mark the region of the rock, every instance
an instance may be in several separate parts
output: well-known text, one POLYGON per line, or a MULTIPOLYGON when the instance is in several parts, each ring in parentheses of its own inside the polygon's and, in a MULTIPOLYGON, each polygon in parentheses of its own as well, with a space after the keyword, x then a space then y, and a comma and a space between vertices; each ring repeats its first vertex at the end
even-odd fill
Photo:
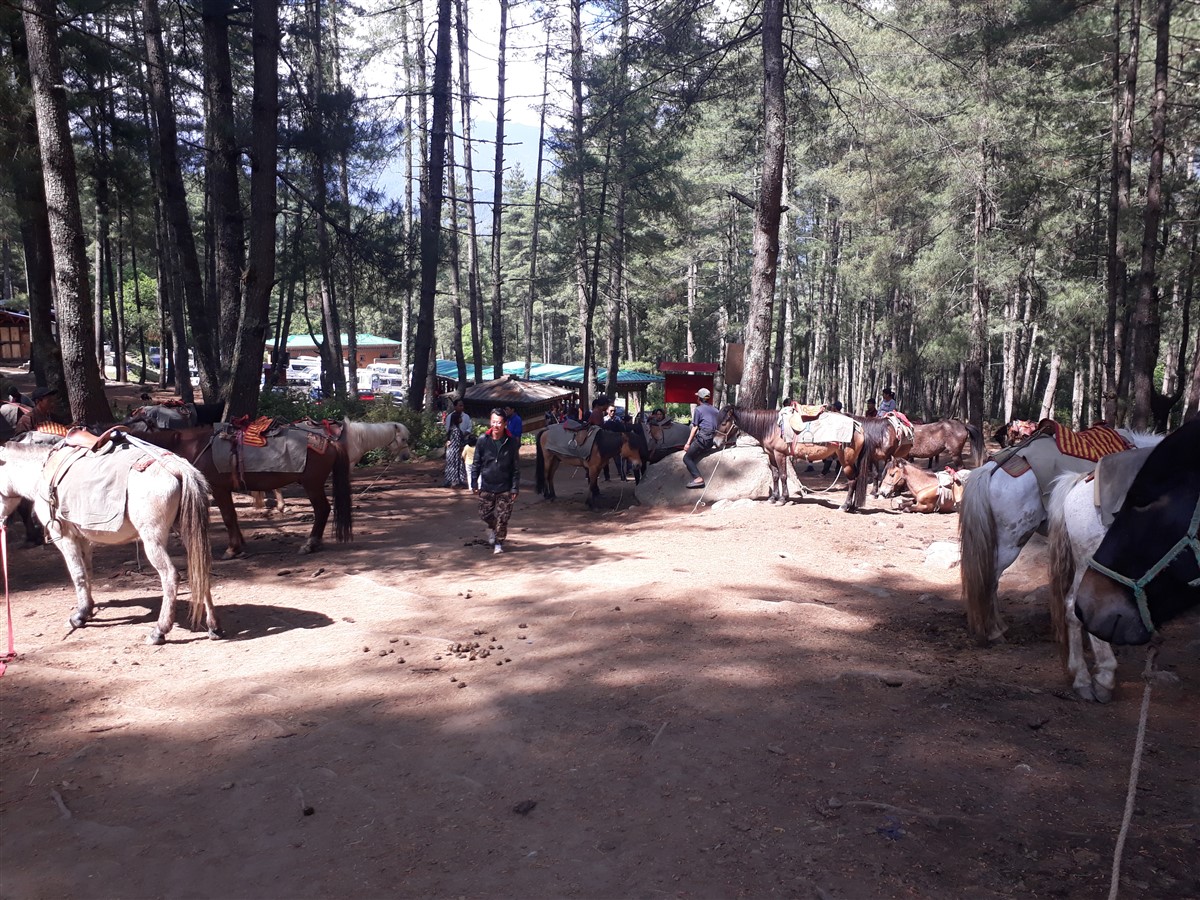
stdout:
POLYGON ((926 549, 924 565, 945 569, 951 569, 957 567, 961 561, 961 551, 958 543, 950 541, 935 541, 926 549))
POLYGON ((832 809, 838 809, 843 807, 844 803, 837 797, 831 797, 827 802, 828 807, 832 809))

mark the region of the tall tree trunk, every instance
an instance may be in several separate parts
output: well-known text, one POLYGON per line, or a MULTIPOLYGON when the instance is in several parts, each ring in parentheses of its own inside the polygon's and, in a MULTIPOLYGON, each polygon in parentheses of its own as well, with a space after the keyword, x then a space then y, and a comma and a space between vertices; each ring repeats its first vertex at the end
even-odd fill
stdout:
MULTIPOLYGON (((26 290, 29 303, 31 343, 31 368, 37 385, 66 391, 61 350, 53 332, 54 267, 49 218, 40 157, 38 129, 34 111, 31 106, 17 124, 17 129, 9 135, 14 143, 13 152, 4 155, 13 162, 7 168, 12 182, 25 264, 26 290)), ((32 90, 28 80, 30 71, 25 36, 19 20, 14 17, 9 22, 9 35, 17 81, 24 90, 32 90)))
POLYGON ((229 18, 233 8, 233 0, 203 0, 201 7, 203 30, 205 112, 205 131, 207 143, 206 170, 214 244, 213 279, 218 318, 218 354, 221 383, 224 387, 236 362, 231 356, 236 348, 241 310, 242 275, 244 266, 244 226, 238 179, 239 154, 234 129, 235 124, 229 38, 229 18))
POLYGON ((96 423, 110 421, 111 415, 105 396, 90 329, 92 311, 87 289, 87 267, 76 164, 69 127, 61 60, 56 31, 56 9, 53 0, 28 0, 21 14, 25 28, 32 95, 37 124, 57 295, 58 329, 64 364, 64 379, 71 417, 77 422, 96 423))
POLYGON ((457 7, 456 25, 459 65, 459 80, 461 99, 460 112, 463 147, 463 157, 468 239, 467 250, 467 278, 473 366, 475 383, 483 381, 484 357, 481 334, 481 313, 482 305, 478 239, 474 196, 471 101, 469 73, 468 22, 469 13, 467 0, 455 0, 457 7))
MULTIPOLYGON (((529 287, 524 314, 525 363, 525 379, 530 378, 532 359, 532 329, 534 304, 537 293, 537 269, 540 233, 545 128, 549 86, 548 75, 550 48, 550 23, 548 18, 545 24, 546 34, 546 42, 543 59, 543 92, 539 120, 538 152, 535 179, 535 191, 530 249, 529 287)), ((549 361, 544 349, 543 362, 549 361)))
POLYGON ((583 126, 583 62, 581 12, 582 0, 570 0, 571 62, 571 149, 571 183, 574 225, 574 262, 579 322, 580 351, 583 373, 580 391, 580 404, 584 415, 589 408, 593 383, 592 330, 591 324, 593 309, 589 303, 586 204, 584 131, 583 126))
POLYGON ((784 160, 786 143, 786 112, 784 90, 784 62, 782 41, 784 0, 763 0, 762 34, 764 123, 762 176, 755 218, 750 292, 751 296, 745 340, 745 367, 739 394, 739 402, 746 407, 761 407, 766 403, 769 378, 768 356, 771 342, 771 328, 778 254, 784 160))
POLYGON ((501 236, 503 216, 504 146, 505 121, 505 62, 507 35, 508 0, 499 0, 500 14, 498 45, 498 68, 496 130, 494 169, 494 185, 492 215, 491 265, 491 323, 493 370, 493 378, 500 379, 503 375, 503 366, 505 354, 501 296, 501 236))
MULTIPOLYGON (((626 243, 626 211, 630 162, 628 156, 628 119, 620 105, 616 105, 612 114, 615 119, 616 137, 617 176, 614 203, 614 227, 611 253, 608 322, 608 357, 605 392, 610 398, 616 397, 619 375, 621 319, 621 301, 624 284, 626 243)), ((620 30, 616 95, 622 99, 628 94, 629 40, 630 13, 628 0, 620 0, 620 30)))
POLYGON ((1104 407, 1103 416, 1107 422, 1116 423, 1119 418, 1121 385, 1127 378, 1124 370, 1127 292, 1127 252, 1125 226, 1130 204, 1133 135, 1141 25, 1141 0, 1131 0, 1127 51, 1122 61, 1120 50, 1121 21, 1120 0, 1113 0, 1113 95, 1111 172, 1108 214, 1108 248, 1106 266, 1106 332, 1104 407))
POLYGON ((411 409, 421 410, 425 383, 430 371, 430 359, 433 346, 434 304, 439 259, 441 210, 443 193, 447 113, 450 100, 451 0, 438 0, 438 18, 433 93, 432 131, 427 166, 427 177, 423 184, 421 210, 421 281, 420 306, 414 352, 413 377, 408 400, 411 409))
MULTIPOLYGON (((214 325, 206 315, 200 270, 178 153, 179 142, 157 0, 141 0, 147 60, 147 79, 150 98, 157 124, 158 154, 161 171, 160 183, 164 215, 178 264, 183 296, 176 299, 185 304, 192 335, 202 394, 208 403, 220 399, 220 373, 213 331, 214 325)), ((177 364, 187 373, 188 360, 185 346, 176 348, 177 364)))
POLYGON ((448 104, 447 141, 447 164, 449 193, 450 227, 448 247, 451 287, 451 305, 453 328, 452 343, 457 372, 456 397, 463 397, 467 387, 467 371, 463 340, 464 320, 462 306, 462 285, 460 261, 460 241, 454 131, 452 104, 448 104))
MULTIPOLYGON (((270 0, 252 0, 253 86, 250 156, 250 194, 249 255, 246 268, 244 300, 233 353, 231 385, 224 414, 227 421, 239 416, 257 414, 262 355, 266 337, 271 295, 275 280, 279 94, 278 78, 279 24, 278 6, 270 0)), ((276 358, 273 362, 272 373, 280 361, 276 358)))
MULTIPOLYGON (((1134 428, 1147 429, 1155 419, 1153 406, 1157 392, 1154 376, 1159 354, 1160 330, 1160 299, 1156 283, 1156 260, 1159 246, 1158 231, 1163 205, 1163 161, 1166 136, 1166 120, 1171 0, 1158 0, 1156 16, 1156 46, 1154 88, 1151 104, 1151 144, 1146 199, 1143 216, 1143 236, 1137 300, 1133 320, 1131 379, 1133 391, 1131 423, 1134 428)), ((1165 427, 1165 415, 1157 425, 1165 427)))

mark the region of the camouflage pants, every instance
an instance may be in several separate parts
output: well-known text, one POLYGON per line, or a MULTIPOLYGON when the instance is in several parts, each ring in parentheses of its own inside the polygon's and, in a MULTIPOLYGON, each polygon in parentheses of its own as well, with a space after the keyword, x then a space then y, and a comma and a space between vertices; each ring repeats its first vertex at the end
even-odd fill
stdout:
POLYGON ((479 513, 480 517, 490 529, 494 529, 497 542, 503 542, 506 536, 508 523, 512 513, 514 502, 512 496, 509 492, 495 493, 481 490, 479 494, 479 513))

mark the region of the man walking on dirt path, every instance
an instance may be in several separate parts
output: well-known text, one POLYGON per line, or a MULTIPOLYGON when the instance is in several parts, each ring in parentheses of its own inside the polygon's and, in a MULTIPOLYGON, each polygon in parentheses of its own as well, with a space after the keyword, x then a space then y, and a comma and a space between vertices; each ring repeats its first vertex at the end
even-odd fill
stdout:
POLYGON ((518 465, 520 441, 507 433, 505 416, 502 409, 492 409, 488 431, 477 441, 470 479, 480 499, 478 512, 488 528, 487 537, 496 555, 502 553, 509 520, 519 492, 519 469, 518 465))

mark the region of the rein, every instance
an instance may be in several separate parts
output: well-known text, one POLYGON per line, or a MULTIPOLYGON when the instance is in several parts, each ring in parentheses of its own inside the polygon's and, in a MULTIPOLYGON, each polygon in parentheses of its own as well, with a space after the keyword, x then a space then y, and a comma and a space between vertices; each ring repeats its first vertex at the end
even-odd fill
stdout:
MULTIPOLYGON (((1187 549, 1191 549, 1196 557, 1197 565, 1200 566, 1200 540, 1197 535, 1200 528, 1200 497, 1198 497, 1196 507, 1192 515, 1187 532, 1140 579, 1133 580, 1097 562, 1092 555, 1085 560, 1088 567, 1113 580, 1129 588, 1133 591, 1140 617, 1145 628, 1153 635, 1156 631, 1148 608, 1145 587, 1149 584, 1179 556, 1187 549)), ((1200 587, 1200 577, 1188 583, 1194 587, 1200 587)))
POLYGON ((0 677, 4 674, 8 663, 16 658, 14 639, 14 635, 8 579, 7 536, 7 524, 0 520, 0 567, 3 573, 6 614, 7 620, 7 652, 0 660, 0 677))

